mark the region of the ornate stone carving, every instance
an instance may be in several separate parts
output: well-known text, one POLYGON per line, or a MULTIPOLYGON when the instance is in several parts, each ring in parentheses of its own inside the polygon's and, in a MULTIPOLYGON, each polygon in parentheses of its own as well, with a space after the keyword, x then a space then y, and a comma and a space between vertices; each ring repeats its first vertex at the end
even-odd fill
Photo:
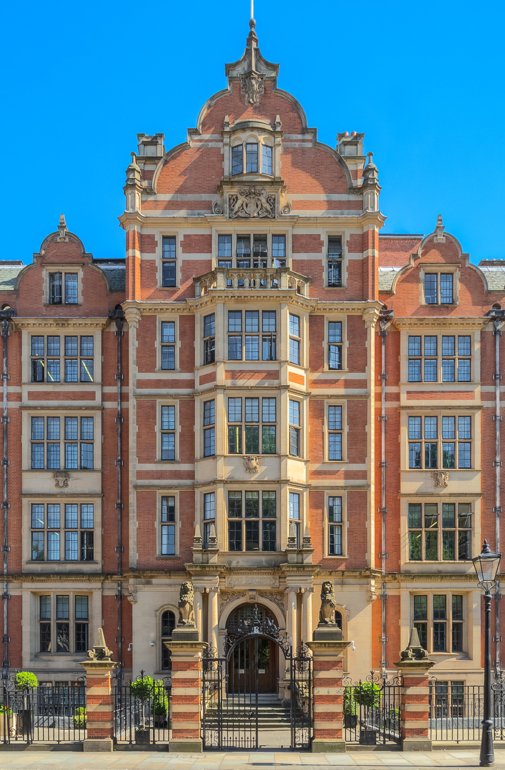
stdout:
POLYGON ((134 605, 137 601, 137 588, 135 584, 131 582, 130 582, 127 589, 126 593, 126 597, 129 603, 134 605))
POLYGON ((112 651, 106 646, 103 629, 100 626, 97 630, 96 640, 93 648, 87 651, 87 656, 90 660, 99 661, 111 661, 112 651))
POLYGON ((427 651, 421 646, 417 630, 414 626, 411 631, 409 642, 407 648, 400 653, 401 660, 402 662, 426 660, 428 657, 427 651))
POLYGON ((241 89, 246 105, 255 105, 260 103, 261 98, 264 93, 264 81, 263 76, 253 71, 251 71, 241 77, 241 89))
POLYGON ((448 471, 436 470, 432 472, 432 477, 434 482, 434 486, 440 488, 447 488, 449 481, 449 475, 448 471))
POLYGON ((55 471, 53 476, 55 483, 55 488, 68 488, 69 486, 70 474, 65 471, 55 471))
POLYGON ((329 580, 322 583, 321 594, 321 604, 319 616, 319 625, 336 625, 335 614, 335 610, 336 604, 334 591, 332 583, 329 580))
POLYGON ((230 194, 228 199, 229 207, 229 218, 274 218, 276 205, 275 200, 275 195, 269 193, 263 188, 252 186, 243 188, 236 193, 230 194))
POLYGON ((259 458, 253 455, 244 456, 243 460, 245 469, 245 470, 251 474, 256 473, 260 470, 259 458))
POLYGON ((178 627, 179 626, 195 627, 194 609, 194 592, 192 583, 190 581, 186 581, 181 586, 180 591, 180 595, 178 603, 179 613, 178 627))
POLYGON ((221 201, 215 201, 212 208, 213 214, 218 215, 223 215, 224 211, 223 206, 221 201))

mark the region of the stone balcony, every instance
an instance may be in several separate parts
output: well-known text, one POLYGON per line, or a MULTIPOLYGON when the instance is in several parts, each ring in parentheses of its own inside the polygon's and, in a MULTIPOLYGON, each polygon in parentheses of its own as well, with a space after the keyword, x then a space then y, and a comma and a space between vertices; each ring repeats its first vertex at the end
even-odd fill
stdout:
POLYGON ((204 296, 211 290, 225 291, 260 290, 294 291, 304 297, 308 297, 310 279, 303 275, 292 271, 288 268, 217 268, 201 276, 194 278, 195 294, 196 298, 204 296))

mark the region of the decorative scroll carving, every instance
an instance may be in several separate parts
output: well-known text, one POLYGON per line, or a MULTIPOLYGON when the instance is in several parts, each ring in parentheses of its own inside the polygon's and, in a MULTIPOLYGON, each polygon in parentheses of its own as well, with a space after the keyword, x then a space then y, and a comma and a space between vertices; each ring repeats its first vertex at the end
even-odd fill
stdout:
POLYGON ((225 647, 226 654, 238 642, 245 638, 253 636, 260 636, 269 638, 279 645, 285 654, 289 656, 290 650, 290 646, 287 640, 285 632, 281 632, 275 622, 270 615, 260 613, 258 605, 254 604, 251 613, 248 617, 242 619, 234 631, 229 630, 226 638, 225 647))
POLYGON ((190 581, 186 581, 181 586, 180 591, 180 595, 178 603, 179 613, 178 627, 179 626, 195 627, 194 607, 194 592, 192 583, 190 581))
POLYGON ((215 201, 212 208, 213 214, 218 215, 223 215, 224 211, 222 203, 219 201, 215 201))
POLYGON ((252 186, 246 188, 242 188, 236 193, 230 194, 228 199, 229 205, 229 218, 275 218, 276 199, 274 194, 269 193, 263 188, 252 186))
POLYGON ((436 470, 432 472, 432 477, 434 482, 434 486, 440 488, 447 488, 449 481, 449 475, 448 471, 436 470))
POLYGON ((68 488, 69 485, 70 475, 67 471, 55 471, 53 476, 55 483, 55 488, 68 488))
POLYGON ((264 81, 263 76, 253 71, 251 71, 241 77, 241 91, 245 98, 245 105, 255 105, 259 103, 264 92, 264 81))
POLYGON ((97 661, 111 661, 112 651, 106 646, 103 629, 100 626, 97 630, 96 640, 93 648, 87 651, 87 657, 92 660, 97 661))

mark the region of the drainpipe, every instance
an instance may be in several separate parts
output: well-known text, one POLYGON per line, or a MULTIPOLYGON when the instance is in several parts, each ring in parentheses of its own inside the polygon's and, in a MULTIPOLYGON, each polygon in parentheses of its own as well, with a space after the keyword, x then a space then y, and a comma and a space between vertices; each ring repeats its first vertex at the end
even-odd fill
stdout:
MULTIPOLYGON (((487 315, 493 323, 493 332, 495 340, 495 369, 494 373, 495 393, 495 412, 493 418, 495 425, 495 503, 494 507, 495 519, 495 550, 499 553, 501 549, 501 534, 500 529, 501 515, 501 394, 500 348, 502 331, 505 320, 505 310, 501 309, 500 305, 496 303, 487 315)), ((501 593, 499 580, 497 578, 495 596, 495 678, 501 678, 501 652, 500 648, 501 636, 501 619, 500 615, 501 605, 501 593)))
POLYGON ((119 664, 118 671, 118 680, 121 684, 123 669, 123 587, 122 583, 123 569, 123 507, 123 495, 122 486, 123 476, 122 472, 123 466, 122 441, 123 416, 122 411, 122 385, 124 377, 123 373, 122 342, 124 331, 125 316, 121 305, 117 305, 109 315, 109 319, 115 323, 116 329, 116 372, 117 402, 115 424, 116 422, 116 500, 117 538, 115 550, 117 557, 117 588, 116 592, 117 608, 117 626, 118 630, 117 643, 118 660, 119 664))
POLYGON ((387 588, 386 583, 387 555, 387 516, 386 493, 386 473, 387 469, 386 454, 386 426, 387 422, 386 407, 386 384, 387 380, 386 359, 386 337, 393 318, 393 311, 388 309, 384 306, 380 313, 379 320, 379 327, 381 339, 381 412, 380 416, 381 428, 381 504, 380 508, 381 516, 381 551, 380 555, 382 580, 381 591, 381 670, 384 676, 387 668, 387 588))
POLYGON ((3 651, 2 664, 2 676, 5 681, 8 677, 10 665, 9 648, 8 602, 10 597, 9 588, 9 571, 8 556, 10 549, 8 532, 9 516, 8 471, 9 462, 8 445, 8 425, 9 421, 8 410, 8 381, 9 377, 8 362, 8 339, 13 318, 15 311, 8 306, 4 306, 0 312, 2 344, 2 414, 3 436, 2 456, 3 482, 2 504, 3 512, 3 585, 2 595, 3 615, 3 632, 2 647, 3 651))

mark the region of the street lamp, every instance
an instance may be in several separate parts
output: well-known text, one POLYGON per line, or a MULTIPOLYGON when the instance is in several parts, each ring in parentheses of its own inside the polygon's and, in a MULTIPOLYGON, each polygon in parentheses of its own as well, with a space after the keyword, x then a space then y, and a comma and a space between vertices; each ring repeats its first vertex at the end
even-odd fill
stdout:
POLYGON ((478 579, 478 584, 484 592, 485 608, 485 645, 484 668, 484 712, 482 724, 482 732, 480 758, 480 766, 487 767, 494 764, 493 730, 493 722, 491 706, 491 638, 490 624, 491 604, 491 592, 495 585, 501 558, 501 554, 491 552, 488 541, 484 540, 482 552, 472 560, 478 579))

